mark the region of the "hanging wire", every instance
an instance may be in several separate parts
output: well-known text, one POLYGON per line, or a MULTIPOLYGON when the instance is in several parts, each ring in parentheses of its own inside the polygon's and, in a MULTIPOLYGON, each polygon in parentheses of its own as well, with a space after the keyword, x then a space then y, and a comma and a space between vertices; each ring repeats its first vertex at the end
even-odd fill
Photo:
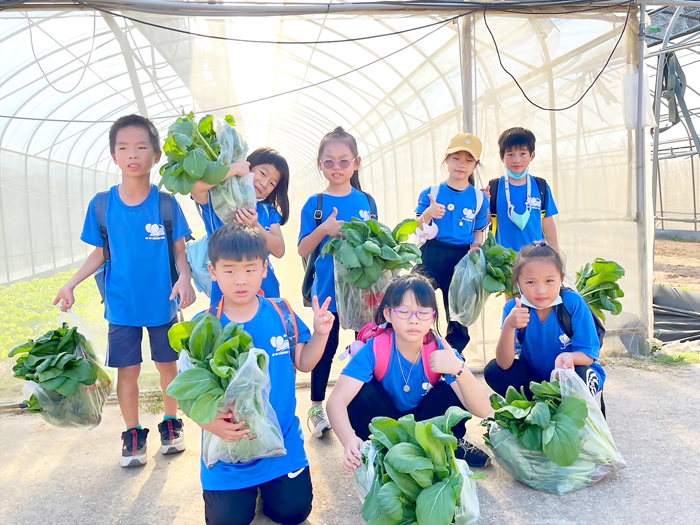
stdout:
POLYGON ((568 110, 579 104, 596 83, 608 66, 623 37, 628 26, 630 16, 634 0, 628 0, 628 9, 623 28, 617 41, 607 60, 600 71, 583 93, 580 98, 568 106, 560 108, 548 108, 540 105, 529 98, 525 91, 516 78, 503 64, 501 56, 496 39, 492 31, 487 22, 486 9, 484 11, 484 23, 492 39, 498 59, 500 65, 504 72, 510 76, 527 101, 534 106, 542 110, 555 112, 568 110))

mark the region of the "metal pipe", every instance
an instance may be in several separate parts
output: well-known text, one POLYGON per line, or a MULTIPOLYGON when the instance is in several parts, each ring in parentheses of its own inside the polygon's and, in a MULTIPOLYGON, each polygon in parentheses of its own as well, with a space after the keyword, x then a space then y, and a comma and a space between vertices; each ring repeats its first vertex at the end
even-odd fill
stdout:
POLYGON ((700 224, 700 218, 691 218, 687 219, 681 218, 672 218, 662 215, 660 216, 655 216, 654 219, 657 220, 672 222, 676 222, 694 224, 700 224))
MULTIPOLYGON (((693 42, 683 45, 679 45, 656 51, 648 53, 647 57, 652 57, 660 55, 663 55, 680 50, 695 48, 700 47, 700 42, 693 42)), ((700 4, 697 6, 700 7, 700 4)))

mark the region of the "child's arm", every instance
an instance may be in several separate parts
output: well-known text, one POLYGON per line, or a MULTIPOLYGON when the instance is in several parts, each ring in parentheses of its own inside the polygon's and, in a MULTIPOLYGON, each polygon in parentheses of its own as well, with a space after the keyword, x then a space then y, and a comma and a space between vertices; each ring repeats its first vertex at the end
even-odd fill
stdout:
POLYGON ((594 359, 579 351, 574 352, 563 352, 556 357, 554 368, 557 369, 573 369, 577 366, 589 366, 594 363, 594 359))
POLYGON ((347 407, 357 395, 363 386, 363 381, 341 374, 338 379, 328 400, 326 408, 329 419, 336 435, 344 446, 345 452, 343 466, 348 472, 352 472, 361 465, 361 452, 363 441, 355 433, 351 425, 348 414, 347 407))
POLYGON ((216 418, 213 422, 206 424, 200 424, 199 426, 203 429, 217 436, 226 442, 235 442, 241 440, 249 434, 250 429, 240 430, 245 425, 245 421, 241 421, 237 423, 233 423, 234 419, 232 412, 225 413, 221 412, 217 412, 216 418))
POLYGON ((478 417, 487 417, 491 410, 491 407, 488 394, 484 388, 465 365, 464 361, 458 357, 453 348, 447 343, 446 339, 441 338, 444 350, 439 350, 432 353, 430 360, 431 369, 437 374, 457 376, 455 381, 452 385, 452 387, 459 398, 463 406, 470 412, 478 417))
POLYGON ((187 257, 186 244, 183 237, 175 242, 174 248, 175 254, 175 260, 179 273, 179 277, 177 281, 174 285, 171 293, 170 300, 174 300, 179 294, 180 298, 180 308, 185 309, 196 301, 196 294, 191 283, 191 268, 188 262, 187 257))
POLYGON ((523 308, 520 299, 516 298, 514 307, 506 318, 502 330, 496 350, 496 360, 499 367, 505 370, 509 369, 512 365, 515 358, 515 340, 517 329, 526 327, 529 322, 530 314, 528 308, 523 308))
MULTIPOLYGON (((190 193, 195 202, 201 205, 205 205, 209 203, 208 191, 215 186, 208 184, 200 179, 196 181, 192 190, 190 193)), ((245 159, 241 159, 229 165, 229 171, 224 180, 228 179, 234 176, 244 176, 250 173, 250 164, 245 159)))
POLYGON ((53 303, 55 305, 61 301, 61 310, 66 311, 74 305, 75 301, 73 291, 80 283, 93 274, 105 263, 104 252, 102 247, 96 247, 73 277, 60 289, 53 303))
POLYGON ((426 210, 420 215, 419 220, 419 227, 423 228, 424 224, 429 224, 435 219, 439 219, 443 218, 446 212, 446 208, 445 205, 438 203, 435 196, 429 194, 430 204, 426 210))
POLYGON ((271 224, 269 233, 258 221, 258 214, 256 210, 240 209, 236 215, 236 222, 242 223, 255 228, 262 232, 266 239, 268 248, 271 254, 277 258, 283 258, 285 251, 285 245, 282 233, 279 224, 271 224))
POLYGON ((327 297, 322 307, 319 307, 318 297, 314 295, 313 299, 314 321, 314 333, 310 341, 306 344, 302 343, 297 344, 295 351, 295 367, 302 372, 309 372, 314 369, 323 355, 328 339, 329 334, 333 326, 334 320, 334 315, 327 310, 331 302, 331 298, 327 297))
POLYGON ((543 231, 547 241, 547 244, 559 252, 557 233, 553 215, 548 217, 545 217, 542 221, 543 231))
POLYGON ((469 253, 477 252, 481 247, 483 245, 485 234, 483 230, 478 230, 474 232, 474 240, 471 245, 469 253))
POLYGON ((298 249, 299 255, 304 258, 310 255, 323 240, 326 236, 330 236, 338 238, 342 236, 340 229, 345 222, 337 219, 338 212, 337 208, 333 208, 333 212, 321 225, 316 228, 299 242, 298 249))

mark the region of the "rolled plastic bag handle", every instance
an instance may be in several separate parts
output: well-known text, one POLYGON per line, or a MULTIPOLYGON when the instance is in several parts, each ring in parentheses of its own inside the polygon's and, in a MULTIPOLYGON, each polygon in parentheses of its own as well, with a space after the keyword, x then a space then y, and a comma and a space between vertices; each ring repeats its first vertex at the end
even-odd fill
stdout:
POLYGON ((430 224, 425 224, 424 222, 423 228, 418 227, 415 232, 418 239, 429 240, 434 239, 438 232, 438 227, 432 220, 430 224))

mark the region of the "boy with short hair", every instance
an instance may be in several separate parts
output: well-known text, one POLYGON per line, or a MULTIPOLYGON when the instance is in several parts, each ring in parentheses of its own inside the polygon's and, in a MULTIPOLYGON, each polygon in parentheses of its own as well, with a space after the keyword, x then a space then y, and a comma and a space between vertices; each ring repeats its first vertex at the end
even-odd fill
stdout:
POLYGON ((168 330, 175 322, 178 308, 185 308, 194 302, 196 296, 191 284, 191 270, 187 260, 185 238, 191 232, 177 201, 169 194, 159 194, 157 187, 150 182, 151 169, 161 156, 158 133, 151 121, 138 115, 120 117, 112 126, 109 135, 111 155, 122 172, 122 182, 106 192, 98 193, 90 202, 80 240, 96 247, 79 270, 58 292, 54 304, 61 302, 61 309, 66 312, 75 302, 73 291, 76 286, 104 266, 104 291, 105 317, 109 323, 107 365, 118 369, 117 395, 127 429, 123 434, 121 467, 143 466, 147 460, 146 440, 149 430, 139 424, 138 401, 139 394, 138 379, 142 360, 141 345, 144 327, 148 329, 152 356, 160 375, 165 417, 158 427, 161 435, 161 454, 184 452, 185 444, 182 420, 177 418, 177 400, 165 394, 167 387, 177 374, 177 353, 169 346, 168 330), (172 228, 172 239, 166 238, 172 228))
POLYGON ((493 222, 493 231, 498 243, 517 252, 536 241, 545 239, 549 245, 558 251, 558 242, 556 228, 553 217, 558 211, 551 194, 551 189, 544 179, 529 174, 529 166, 535 157, 535 136, 531 131, 521 127, 514 127, 503 132, 498 140, 500 157, 506 169, 506 175, 490 181, 487 193, 490 199, 490 210, 493 222))
MULTIPOLYGON (((212 280, 218 282, 223 295, 219 304, 207 310, 221 319, 222 327, 233 321, 251 335, 255 347, 266 350, 270 358, 269 365, 271 384, 269 400, 281 428, 287 452, 284 456, 260 459, 247 463, 230 464, 219 461, 209 469, 201 462, 201 476, 207 524, 248 525, 255 519, 256 502, 259 488, 263 502, 263 512, 273 521, 289 525, 301 524, 311 512, 312 487, 300 423, 296 415, 295 368, 307 373, 314 368, 323 354, 334 320, 333 314, 328 311, 330 296, 320 307, 317 296, 313 298, 314 336, 283 300, 264 298, 257 294, 267 271, 269 252, 266 239, 260 231, 244 224, 230 223, 216 231, 209 240, 209 268, 212 280), (290 326, 297 345, 290 351, 290 326), (282 305, 287 305, 283 314, 282 305)), ((233 414, 219 412, 214 422, 199 426, 229 443, 247 438, 248 429, 244 429, 245 421, 232 422, 233 414)))

